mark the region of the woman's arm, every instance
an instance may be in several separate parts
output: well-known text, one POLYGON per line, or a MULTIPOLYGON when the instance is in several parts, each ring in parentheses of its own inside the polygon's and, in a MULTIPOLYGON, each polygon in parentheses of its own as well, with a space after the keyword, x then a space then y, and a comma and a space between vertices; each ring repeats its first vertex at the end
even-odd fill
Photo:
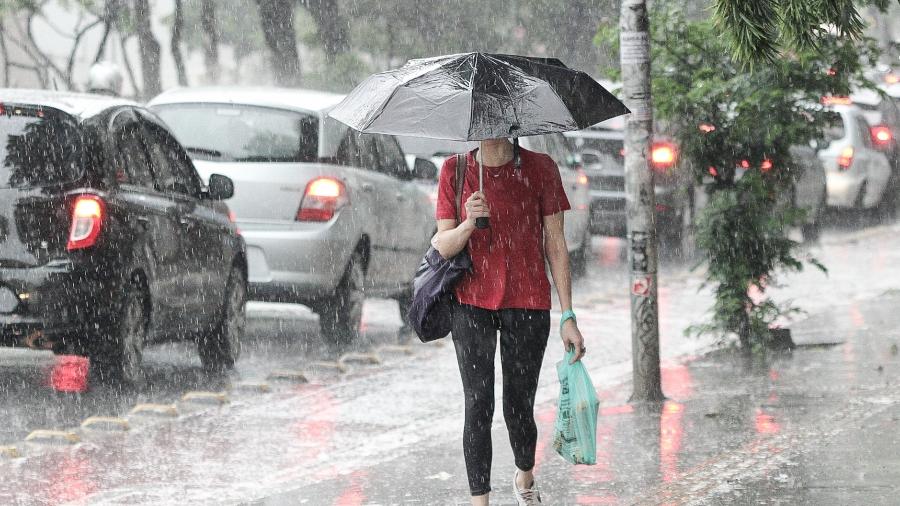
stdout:
POLYGON ((431 240, 431 244, 440 254, 443 258, 448 259, 454 256, 464 249, 472 233, 475 229, 475 219, 479 217, 489 217, 489 210, 486 200, 481 192, 475 192, 470 196, 465 205, 467 218, 458 225, 455 219, 443 219, 437 220, 437 232, 431 240))
MULTIPOLYGON (((552 277, 557 291, 561 309, 564 312, 572 309, 571 284, 571 276, 568 253, 564 232, 564 212, 560 212, 544 217, 544 243, 545 251, 549 264, 552 277)), ((582 336, 574 319, 567 319, 559 331, 565 348, 574 347, 576 353, 574 361, 580 360, 585 354, 582 336)))

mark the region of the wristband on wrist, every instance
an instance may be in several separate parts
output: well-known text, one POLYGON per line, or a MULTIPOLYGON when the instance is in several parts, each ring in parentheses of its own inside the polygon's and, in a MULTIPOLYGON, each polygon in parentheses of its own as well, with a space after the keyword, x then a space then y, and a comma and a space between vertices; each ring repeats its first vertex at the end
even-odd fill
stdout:
POLYGON ((560 330, 562 329, 563 325, 566 321, 570 319, 576 322, 577 324, 577 319, 575 313, 571 310, 567 310, 562 313, 560 321, 560 330))

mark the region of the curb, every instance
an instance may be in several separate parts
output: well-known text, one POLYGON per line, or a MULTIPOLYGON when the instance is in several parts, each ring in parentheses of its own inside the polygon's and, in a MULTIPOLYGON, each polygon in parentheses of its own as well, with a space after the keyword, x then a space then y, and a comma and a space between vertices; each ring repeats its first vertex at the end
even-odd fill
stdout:
POLYGON ((373 353, 346 353, 339 358, 338 364, 343 365, 350 363, 354 363, 366 365, 381 365, 383 362, 377 353, 371 352, 373 353))
POLYGON ((289 370, 278 370, 270 373, 266 378, 270 381, 277 381, 299 383, 309 383, 309 380, 307 376, 303 371, 289 370))
POLYGON ((231 390, 237 392, 260 393, 270 393, 272 390, 271 386, 267 383, 261 382, 262 383, 241 382, 231 386, 231 390))
POLYGON ((190 391, 181 396, 181 402, 187 403, 208 404, 215 404, 222 405, 230 403, 230 399, 226 393, 222 392, 194 391, 190 391))
POLYGON ((157 416, 174 418, 179 416, 177 407, 173 404, 155 404, 145 403, 136 405, 129 413, 131 415, 157 416))
POLYGON ((38 443, 61 444, 75 444, 80 442, 81 440, 80 436, 76 433, 71 431, 38 429, 31 432, 25 439, 26 442, 38 443))
POLYGON ((96 416, 92 416, 83 421, 80 426, 82 429, 91 430, 116 431, 124 432, 130 430, 130 427, 128 421, 122 418, 114 417, 96 416))
POLYGON ((16 446, 2 446, 0 449, 0 458, 4 458, 13 459, 21 458, 23 455, 16 446))

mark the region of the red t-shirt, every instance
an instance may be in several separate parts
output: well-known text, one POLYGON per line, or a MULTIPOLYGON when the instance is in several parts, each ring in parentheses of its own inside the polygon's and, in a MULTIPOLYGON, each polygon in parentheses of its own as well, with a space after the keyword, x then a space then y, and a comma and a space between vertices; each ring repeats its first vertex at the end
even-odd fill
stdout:
MULTIPOLYGON (((490 228, 475 230, 469 238, 468 249, 473 261, 473 272, 465 276, 456 287, 456 296, 461 303, 492 310, 511 308, 549 310, 551 306, 550 285, 546 274, 543 241, 543 217, 570 209, 557 165, 548 155, 520 149, 521 166, 517 172, 512 161, 500 167, 484 167, 484 191, 490 210, 490 228)), ((439 181, 436 219, 455 219, 455 174, 456 156, 451 156, 443 164, 439 181)), ((462 197, 461 221, 466 219, 464 202, 478 187, 478 168, 473 151, 466 154, 467 166, 462 197)))

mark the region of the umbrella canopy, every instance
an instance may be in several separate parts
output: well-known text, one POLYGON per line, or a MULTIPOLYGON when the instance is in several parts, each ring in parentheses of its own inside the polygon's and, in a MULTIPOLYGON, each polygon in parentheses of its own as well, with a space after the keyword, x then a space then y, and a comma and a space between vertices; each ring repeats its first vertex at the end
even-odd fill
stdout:
POLYGON ((565 67, 559 60, 474 52, 412 60, 399 69, 378 73, 365 80, 329 113, 331 117, 362 132, 456 140, 479 140, 534 135, 582 129, 612 117, 630 112, 622 103, 586 73, 565 67))

